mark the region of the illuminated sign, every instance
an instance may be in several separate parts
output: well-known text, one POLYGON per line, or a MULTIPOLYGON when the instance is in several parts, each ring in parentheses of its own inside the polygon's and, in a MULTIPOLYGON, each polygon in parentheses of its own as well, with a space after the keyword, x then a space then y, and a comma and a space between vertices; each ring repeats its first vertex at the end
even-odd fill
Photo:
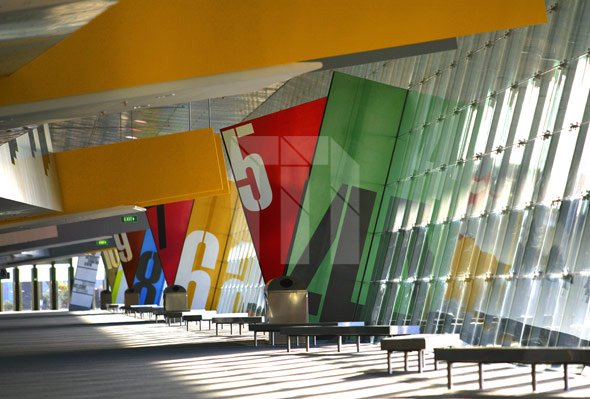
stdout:
POLYGON ((138 222, 138 216, 136 215, 127 215, 121 217, 121 221, 124 223, 134 223, 138 222))

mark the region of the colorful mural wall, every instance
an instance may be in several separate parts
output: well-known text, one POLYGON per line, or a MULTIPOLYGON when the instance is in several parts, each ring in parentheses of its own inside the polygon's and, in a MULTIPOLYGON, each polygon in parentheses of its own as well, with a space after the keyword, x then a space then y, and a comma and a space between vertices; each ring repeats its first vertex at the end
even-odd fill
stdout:
POLYGON ((359 313, 366 296, 366 289, 362 282, 366 273, 372 271, 367 262, 370 245, 381 203, 406 96, 405 90, 342 74, 334 73, 329 97, 230 127, 222 131, 225 145, 246 211, 249 226, 255 237, 254 244, 266 280, 286 273, 305 283, 310 293, 309 307, 312 319, 325 321, 353 319, 359 313))
POLYGON ((118 302, 127 286, 135 288, 140 294, 140 304, 161 303, 164 285, 181 285, 187 289, 188 305, 191 309, 215 309, 220 312, 241 312, 262 313, 264 305, 262 278, 242 209, 237 197, 237 187, 231 181, 229 194, 161 205, 148 208, 147 213, 150 229, 116 236, 117 250, 104 251, 113 299, 118 302))

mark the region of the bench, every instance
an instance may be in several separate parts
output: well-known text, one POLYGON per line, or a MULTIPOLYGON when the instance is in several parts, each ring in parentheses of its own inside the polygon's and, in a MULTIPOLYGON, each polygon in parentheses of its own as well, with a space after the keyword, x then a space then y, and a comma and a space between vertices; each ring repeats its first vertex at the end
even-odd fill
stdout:
POLYGON ((280 329, 280 333, 287 336, 287 351, 290 352, 291 336, 306 336, 306 351, 309 351, 309 337, 316 337, 320 335, 324 335, 337 336, 338 353, 341 351, 342 341, 342 336, 356 336, 357 352, 360 352, 360 336, 390 336, 416 334, 420 333, 420 327, 416 325, 404 326, 378 325, 364 326, 346 325, 348 326, 305 326, 285 327, 280 329))
POLYGON ((443 360, 447 362, 447 385, 448 389, 452 389, 452 381, 451 370, 452 364, 457 362, 466 363, 478 363, 479 388, 483 390, 483 363, 522 363, 531 365, 532 389, 536 391, 536 364, 562 364, 564 372, 563 376, 564 384, 564 390, 568 391, 568 364, 575 364, 590 365, 590 348, 579 348, 557 347, 548 348, 542 347, 487 347, 483 348, 479 347, 472 347, 468 348, 435 348, 435 361, 443 360))
POLYGON ((193 310, 186 312, 182 312, 181 321, 186 323, 186 328, 188 332, 189 322, 192 321, 198 323, 200 331, 202 329, 201 325, 202 321, 209 321, 209 330, 211 327, 211 321, 212 317, 216 316, 217 312, 214 310, 211 311, 207 310, 202 310, 193 310))
POLYGON ((219 326, 225 324, 230 324, 230 334, 233 335, 233 324, 239 324, 239 334, 242 335, 242 328, 244 324, 255 323, 260 323, 264 321, 264 316, 248 316, 246 312, 243 314, 226 315, 220 314, 211 318, 211 322, 216 324, 216 336, 219 332, 219 326))
POLYGON ((350 325, 350 323, 361 323, 357 325, 364 325, 364 322, 324 322, 312 323, 303 322, 299 323, 253 323, 249 324, 249 330, 254 332, 254 346, 258 346, 257 341, 257 332, 268 332, 271 345, 274 346, 275 344, 275 334, 280 333, 280 329, 285 327, 306 326, 331 326, 346 325, 350 325))
MULTIPOLYGON (((399 336, 383 339, 381 342, 381 349, 387 351, 388 374, 392 374, 391 359, 391 355, 393 351, 404 352, 404 371, 408 371, 408 352, 418 351, 418 370, 421 374, 424 363, 424 351, 428 350, 430 351, 436 348, 454 346, 461 346, 462 342, 458 334, 418 334, 416 335, 399 336)), ((437 367, 436 361, 434 365, 436 371, 437 367)))
POLYGON ((123 304, 115 303, 114 303, 107 304, 107 310, 111 312, 119 312, 119 311, 123 305, 124 306, 123 304))

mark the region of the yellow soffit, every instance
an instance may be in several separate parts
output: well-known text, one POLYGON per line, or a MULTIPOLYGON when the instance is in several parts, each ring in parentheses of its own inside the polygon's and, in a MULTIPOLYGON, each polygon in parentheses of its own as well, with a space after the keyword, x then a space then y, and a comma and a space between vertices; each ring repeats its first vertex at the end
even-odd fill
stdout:
MULTIPOLYGON (((296 64, 304 61, 412 44, 546 22, 546 16, 544 0, 421 0, 407 1, 375 0, 367 1, 301 0, 293 1, 283 0, 217 1, 207 0, 122 0, 89 23, 10 76, 0 79, 0 107, 139 87, 197 78, 201 78, 296 64)), ((307 67, 294 68, 290 75, 319 67, 315 62, 307 67)))
POLYGON ((64 213, 73 213, 132 204, 144 207, 207 196, 226 194, 229 190, 224 161, 218 136, 210 128, 188 132, 161 136, 57 153, 55 155, 56 168, 59 176, 64 213))

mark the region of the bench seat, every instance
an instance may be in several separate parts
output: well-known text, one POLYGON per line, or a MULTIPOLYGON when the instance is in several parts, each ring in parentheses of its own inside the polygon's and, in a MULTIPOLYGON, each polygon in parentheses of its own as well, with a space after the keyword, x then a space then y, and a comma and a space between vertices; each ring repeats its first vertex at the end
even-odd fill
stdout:
POLYGON ((315 323, 303 322, 298 323, 253 323, 249 324, 249 330, 254 332, 254 346, 257 346, 257 332, 268 332, 270 336, 270 342, 273 347, 275 344, 275 334, 280 332, 281 328, 289 327, 302 326, 338 326, 351 325, 354 323, 354 325, 364 325, 364 322, 320 322, 315 323))
MULTIPOLYGON (((417 334, 415 335, 398 336, 389 338, 384 338, 381 342, 381 350, 387 350, 388 373, 392 374, 391 361, 391 354, 395 351, 404 352, 404 371, 408 371, 408 353, 414 351, 418 351, 418 371, 421 372, 424 365, 424 351, 431 351, 436 348, 452 346, 460 346, 464 343, 460 339, 459 334, 417 334)), ((435 369, 437 369, 437 365, 435 361, 435 369)))
POLYGON ((280 333, 287 336, 287 351, 290 352, 290 340, 292 336, 303 336, 307 337, 306 342, 306 351, 309 351, 309 337, 314 337, 324 335, 337 336, 338 352, 341 352, 342 336, 357 336, 357 352, 360 352, 360 336, 391 336, 400 335, 419 334, 421 328, 416 325, 402 326, 382 325, 360 326, 348 326, 298 326, 281 328, 280 333))
POLYGON ((568 364, 575 364, 590 365, 590 348, 553 347, 549 348, 545 347, 471 347, 467 348, 435 348, 435 361, 443 360, 447 362, 447 385, 450 390, 452 386, 451 368, 453 363, 478 363, 479 388, 483 389, 483 363, 518 363, 531 364, 532 390, 536 391, 536 364, 562 364, 564 371, 563 379, 564 381, 564 390, 568 390, 568 364))

